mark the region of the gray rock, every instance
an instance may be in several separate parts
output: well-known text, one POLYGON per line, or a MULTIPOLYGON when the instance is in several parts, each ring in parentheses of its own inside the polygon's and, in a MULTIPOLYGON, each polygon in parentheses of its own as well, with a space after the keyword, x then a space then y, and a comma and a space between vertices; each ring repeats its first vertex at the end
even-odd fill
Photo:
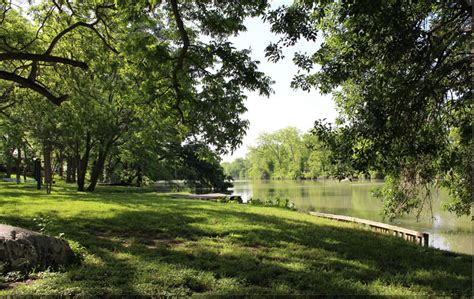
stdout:
POLYGON ((74 261, 74 254, 66 241, 64 240, 51 237, 32 231, 21 228, 0 224, 0 272, 17 271, 22 271, 34 268, 40 269, 44 269, 49 267, 56 268, 61 265, 67 265, 74 261))

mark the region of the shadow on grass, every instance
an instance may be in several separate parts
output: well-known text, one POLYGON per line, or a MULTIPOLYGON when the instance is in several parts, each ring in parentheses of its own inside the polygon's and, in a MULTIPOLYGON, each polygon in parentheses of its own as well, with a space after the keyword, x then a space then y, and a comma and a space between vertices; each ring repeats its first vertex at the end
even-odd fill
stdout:
MULTIPOLYGON (((53 212, 47 214, 51 222, 47 232, 53 235, 64 233, 68 239, 80 243, 88 254, 101 261, 97 263, 84 262, 79 268, 69 269, 66 273, 67 279, 59 280, 55 287, 78 287, 77 291, 91 295, 152 293, 189 295, 195 293, 216 292, 224 294, 367 294, 384 292, 370 285, 391 286, 409 288, 418 293, 471 295, 472 289, 472 257, 466 255, 444 256, 442 251, 414 246, 400 239, 344 226, 328 225, 236 210, 231 210, 232 205, 224 205, 218 210, 211 204, 198 201, 178 200, 163 200, 153 195, 155 202, 141 195, 140 199, 134 197, 130 199, 110 197, 106 200, 125 205, 147 205, 147 211, 133 210, 119 211, 111 218, 99 218, 95 215, 82 214, 66 218, 53 212)), ((35 229, 35 223, 28 219, 8 214, 0 219, 10 224, 35 229)))

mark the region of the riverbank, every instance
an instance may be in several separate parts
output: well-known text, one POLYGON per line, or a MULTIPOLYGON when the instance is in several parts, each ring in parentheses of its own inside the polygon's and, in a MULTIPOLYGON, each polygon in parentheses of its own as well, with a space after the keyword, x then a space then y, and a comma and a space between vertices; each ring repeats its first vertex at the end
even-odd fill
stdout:
POLYGON ((381 186, 383 182, 362 181, 354 182, 323 181, 319 182, 299 181, 271 181, 260 180, 256 181, 234 181, 234 194, 242 195, 243 200, 250 198, 269 199, 288 199, 293 202, 298 210, 320 212, 355 217, 384 223, 418 231, 430 233, 430 247, 467 254, 474 255, 472 240, 473 231, 471 217, 466 216, 460 217, 443 209, 443 205, 449 201, 448 192, 433 190, 432 216, 428 208, 417 218, 416 212, 391 221, 383 216, 384 205, 381 200, 372 196, 372 191, 381 186))
MULTIPOLYGON (((113 295, 136 294, 148 295, 241 294, 316 294, 450 295, 455 294, 468 296, 472 295, 472 256, 452 253, 414 245, 395 237, 373 233, 353 224, 323 219, 284 209, 171 198, 163 194, 122 187, 99 188, 94 194, 76 192, 69 186, 56 187, 51 196, 35 190, 33 186, 19 186, 3 182, 0 186, 0 222, 36 230, 43 228, 47 234, 55 236, 62 234, 70 243, 76 253, 82 256, 82 263, 59 272, 39 272, 31 274, 26 282, 8 283, 9 287, 0 291, 0 295, 14 294, 61 295, 113 295)), ((8 278, 3 277, 3 286, 8 278)))

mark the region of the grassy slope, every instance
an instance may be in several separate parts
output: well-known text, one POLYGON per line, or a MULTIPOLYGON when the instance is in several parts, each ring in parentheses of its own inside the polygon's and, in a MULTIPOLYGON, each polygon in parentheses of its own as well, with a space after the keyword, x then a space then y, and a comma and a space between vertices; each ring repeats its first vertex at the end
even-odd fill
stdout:
POLYGON ((94 194, 79 193, 63 187, 57 188, 50 197, 29 187, 3 183, 0 187, 0 222, 36 229, 43 223, 49 235, 64 234, 76 252, 83 256, 82 264, 59 272, 41 272, 34 275, 35 279, 27 283, 21 283, 12 288, 0 290, 0 294, 80 294, 87 295, 110 294, 263 294, 462 294, 472 295, 472 257, 414 246, 400 239, 366 231, 355 225, 337 222, 281 209, 168 198, 156 193, 127 192, 126 188, 100 189, 94 194), (32 221, 42 215, 44 220, 32 221))

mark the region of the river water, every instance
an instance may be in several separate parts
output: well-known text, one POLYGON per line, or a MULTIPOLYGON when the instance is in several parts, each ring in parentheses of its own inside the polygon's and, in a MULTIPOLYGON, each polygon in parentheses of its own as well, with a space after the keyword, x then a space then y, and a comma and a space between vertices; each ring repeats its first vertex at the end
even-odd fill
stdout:
POLYGON ((458 217, 442 209, 441 205, 447 198, 447 194, 442 191, 434 195, 433 206, 433 220, 430 213, 422 214, 418 222, 415 215, 405 216, 392 222, 382 216, 383 205, 380 200, 371 195, 372 189, 382 186, 383 182, 364 181, 352 182, 322 181, 251 181, 241 180, 234 182, 233 194, 241 195, 244 201, 251 198, 268 199, 281 198, 288 199, 295 204, 297 209, 305 211, 315 211, 350 216, 392 224, 403 227, 430 233, 430 246, 446 250, 469 254, 473 255, 473 222, 470 216, 458 217))

